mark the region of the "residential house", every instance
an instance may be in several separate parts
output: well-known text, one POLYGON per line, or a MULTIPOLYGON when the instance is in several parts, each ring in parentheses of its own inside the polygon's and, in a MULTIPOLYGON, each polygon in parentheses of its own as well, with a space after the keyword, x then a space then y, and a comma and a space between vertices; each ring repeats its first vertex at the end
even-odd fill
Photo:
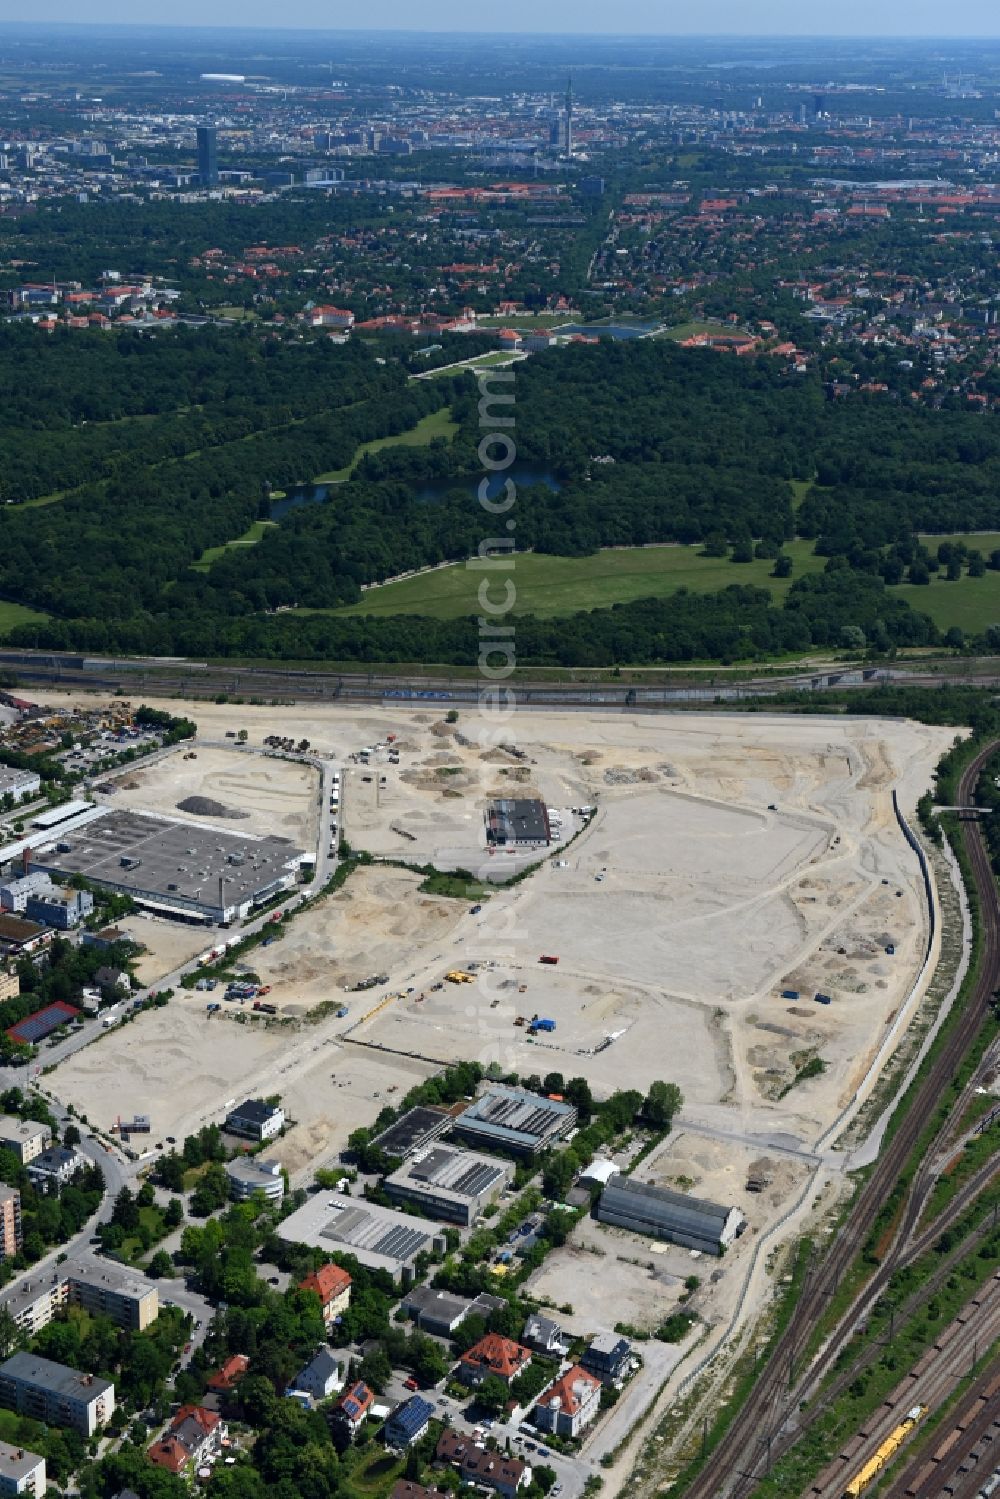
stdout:
POLYGON ((564 1356, 568 1351, 569 1346, 562 1329, 555 1321, 539 1313, 532 1313, 526 1321, 522 1336, 525 1344, 536 1351, 546 1355, 564 1356))
POLYGON ((108 999, 119 998, 131 992, 131 979, 127 972, 123 970, 104 965, 97 970, 94 976, 94 983, 108 999))
POLYGON ((398 1479, 394 1485, 390 1495, 390 1499, 441 1499, 441 1494, 438 1490, 424 1486, 406 1479, 398 1479))
POLYGON ((84 1159, 76 1150, 56 1147, 44 1151, 33 1159, 27 1167, 27 1174, 33 1185, 39 1190, 45 1193, 53 1192, 70 1180, 84 1165, 84 1159))
POLYGON ((228 1434, 226 1425, 218 1414, 202 1406, 186 1405, 181 1407, 171 1422, 167 1432, 146 1451, 151 1462, 176 1474, 184 1471, 188 1465, 199 1466, 218 1453, 228 1434))
POLYGON ((299 1282, 299 1289, 314 1292, 320 1299, 324 1323, 329 1328, 348 1309, 350 1302, 352 1279, 349 1273, 334 1263, 328 1262, 299 1282))
POLYGON ((506 1457, 501 1453, 474 1442, 471 1437, 464 1436, 453 1428, 445 1428, 436 1447, 436 1460, 456 1466, 464 1483, 491 1488, 504 1499, 516 1499, 517 1491, 531 1483, 531 1468, 519 1458, 506 1457))
POLYGON ((243 1354, 233 1354, 224 1361, 220 1368, 212 1373, 206 1381, 207 1388, 214 1393, 221 1395, 229 1394, 244 1376, 249 1366, 249 1358, 243 1354))
POLYGON ((342 1363, 330 1349, 322 1346, 313 1358, 295 1377, 292 1383, 292 1389, 297 1393, 304 1393, 314 1402, 319 1402, 342 1390, 344 1385, 344 1373, 342 1363))
POLYGON ((385 1424, 383 1433, 387 1446, 401 1450, 410 1447, 426 1433, 430 1421, 434 1413, 434 1406, 420 1395, 415 1395, 394 1410, 385 1424))
POLYGON ((358 1381, 345 1391, 337 1403, 332 1418, 345 1426, 352 1437, 356 1435, 367 1417, 375 1399, 374 1393, 362 1382, 358 1381))
POLYGON ((534 1423, 542 1430, 563 1437, 576 1437, 584 1427, 594 1420, 599 1411, 602 1386, 600 1378, 575 1364, 552 1384, 537 1402, 533 1414, 534 1423))
POLYGON ((467 1385, 476 1386, 490 1376, 500 1378, 509 1387, 515 1378, 530 1366, 532 1358, 530 1349, 496 1333, 488 1333, 462 1355, 458 1369, 458 1377, 467 1385))
POLYGON ((581 1359, 582 1368, 598 1377, 604 1385, 621 1386, 627 1376, 632 1355, 631 1345, 625 1338, 612 1334, 600 1334, 594 1338, 581 1359))

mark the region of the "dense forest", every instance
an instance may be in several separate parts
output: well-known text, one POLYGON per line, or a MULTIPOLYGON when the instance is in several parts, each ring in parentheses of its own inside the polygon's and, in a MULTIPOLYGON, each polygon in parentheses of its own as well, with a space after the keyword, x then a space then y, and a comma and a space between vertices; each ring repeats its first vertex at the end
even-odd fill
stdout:
MULTIPOLYGON (((469 663, 476 657, 476 620, 364 619, 286 613, 288 608, 331 609, 360 600, 362 587, 414 568, 470 557, 497 525, 478 505, 480 392, 467 374, 417 383, 375 348, 252 334, 182 334, 155 341, 83 335, 65 365, 52 342, 33 346, 33 380, 14 389, 22 329, 0 340, 0 389, 9 392, 20 482, 46 485, 81 440, 81 467, 107 466, 52 505, 0 509, 0 596, 52 612, 50 624, 20 627, 17 643, 143 652, 469 663), (189 567, 205 549, 238 536, 269 509, 268 490, 348 463, 363 440, 404 431, 447 403, 460 430, 454 440, 372 452, 327 500, 292 510, 254 546, 228 549, 204 572, 189 567)), ((571 664, 743 658, 853 642, 878 649, 938 642, 936 626, 885 590, 884 584, 927 575, 915 531, 1000 528, 1000 425, 982 416, 852 397, 833 401, 813 376, 790 375, 777 360, 723 358, 649 340, 549 351, 520 364, 512 384, 518 460, 546 481, 521 488, 515 511, 518 548, 575 556, 601 547, 679 541, 777 558, 785 539, 808 536, 829 559, 827 573, 795 581, 781 607, 762 589, 733 586, 714 596, 678 595, 548 620, 518 618, 520 659, 571 664)))

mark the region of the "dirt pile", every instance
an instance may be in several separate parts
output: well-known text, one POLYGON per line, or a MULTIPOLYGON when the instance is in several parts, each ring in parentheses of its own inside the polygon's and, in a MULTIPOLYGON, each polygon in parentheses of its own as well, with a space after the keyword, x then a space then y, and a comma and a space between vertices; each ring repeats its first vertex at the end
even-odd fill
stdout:
POLYGON ((249 818, 249 812, 231 808, 211 798, 193 794, 183 799, 176 804, 178 810, 193 815, 234 820, 243 820, 249 818))

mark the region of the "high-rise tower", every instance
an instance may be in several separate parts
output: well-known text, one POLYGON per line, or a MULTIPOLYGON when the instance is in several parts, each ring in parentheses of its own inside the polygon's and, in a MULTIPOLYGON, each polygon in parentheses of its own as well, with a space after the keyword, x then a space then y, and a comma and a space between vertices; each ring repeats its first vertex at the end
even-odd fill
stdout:
POLYGON ((565 151, 567 158, 572 157, 573 151, 572 122, 573 101, 572 82, 571 75, 568 75, 567 86, 565 100, 565 151))
POLYGON ((197 126, 198 171, 199 179, 202 184, 214 183, 218 181, 217 147, 217 129, 213 126, 197 126))

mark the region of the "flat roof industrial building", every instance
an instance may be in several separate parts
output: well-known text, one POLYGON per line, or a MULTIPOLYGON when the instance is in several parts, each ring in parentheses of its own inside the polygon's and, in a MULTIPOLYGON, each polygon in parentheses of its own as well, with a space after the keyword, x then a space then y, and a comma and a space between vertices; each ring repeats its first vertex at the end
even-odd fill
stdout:
POLYGON ((327 1253, 338 1251, 354 1257, 362 1264, 387 1271, 397 1280, 408 1282, 413 1264, 419 1253, 445 1249, 445 1241, 440 1228, 391 1209, 345 1195, 318 1194, 277 1226, 278 1236, 287 1243, 300 1243, 323 1249, 327 1253))
POLYGON ((548 845, 551 840, 551 833, 548 813, 545 803, 539 799, 500 799, 490 803, 486 809, 485 818, 487 844, 501 846, 537 846, 548 845))
POLYGON ((729 1245, 741 1230, 745 1221, 738 1209, 719 1205, 617 1174, 604 1188, 596 1211, 599 1221, 651 1237, 668 1240, 681 1246, 717 1256, 729 1245))
POLYGON ((566 1135, 575 1125, 577 1114, 575 1106, 526 1090, 497 1084, 487 1086, 481 1094, 454 1122, 455 1133, 481 1147, 492 1145, 520 1155, 533 1155, 566 1135))
POLYGON ((440 1144, 434 1144, 410 1156, 403 1166, 388 1176, 382 1185, 392 1201, 416 1207, 431 1216, 470 1227, 487 1206, 497 1198, 514 1177, 514 1162, 499 1160, 440 1144))
POLYGON ((448 1110, 426 1106, 417 1106, 410 1109, 376 1138, 373 1143, 391 1157, 404 1157, 430 1143, 446 1131, 453 1121, 448 1110))
POLYGON ((227 922, 244 917, 256 906, 295 884, 302 852, 285 839, 239 834, 130 809, 109 809, 81 827, 64 829, 57 840, 31 850, 30 866, 63 880, 76 873, 110 890, 131 896, 137 903, 167 915, 202 922, 227 922))

